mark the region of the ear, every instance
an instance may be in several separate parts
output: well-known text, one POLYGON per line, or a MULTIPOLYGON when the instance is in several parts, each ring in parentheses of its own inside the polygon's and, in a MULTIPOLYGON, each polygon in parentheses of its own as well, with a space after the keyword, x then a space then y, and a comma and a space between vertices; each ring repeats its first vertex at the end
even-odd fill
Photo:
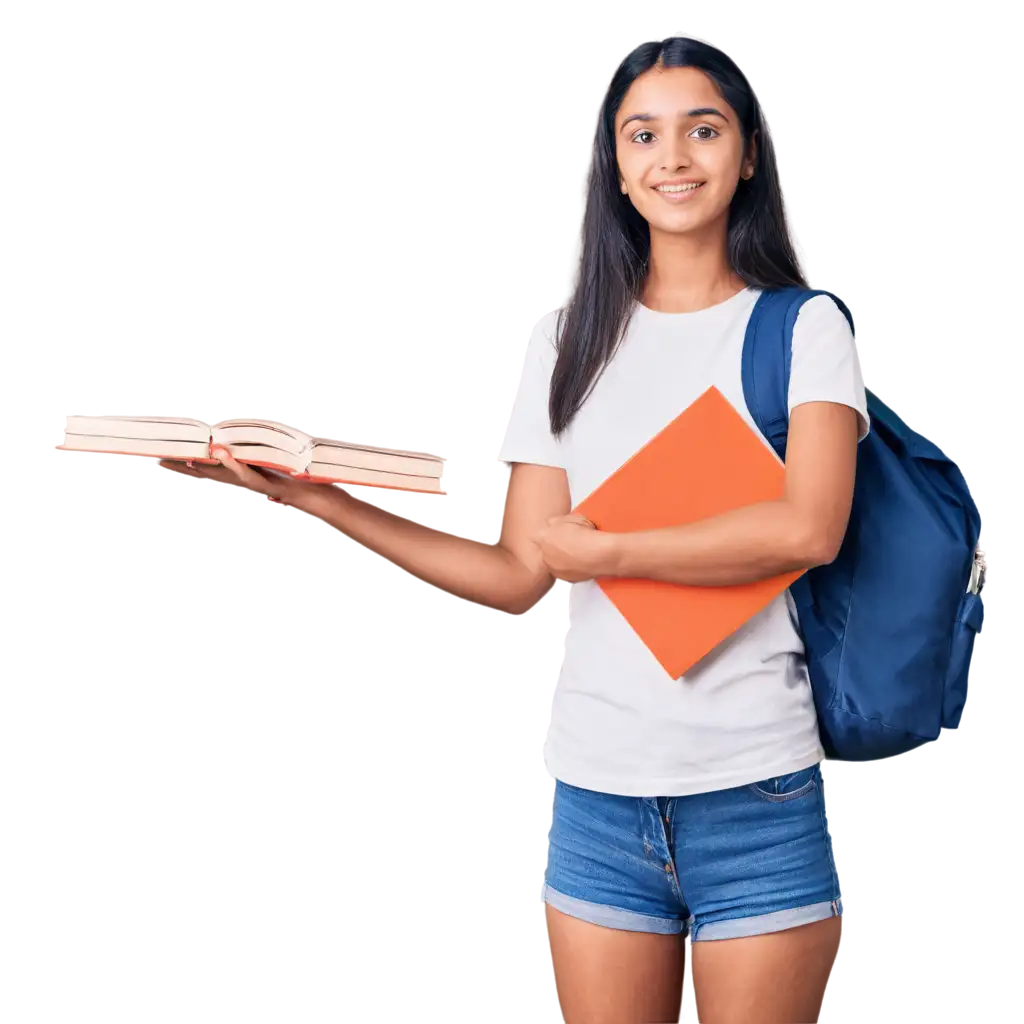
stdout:
POLYGON ((759 129, 755 129, 751 136, 751 137, 748 147, 748 158, 752 168, 756 166, 757 144, 757 137, 759 133, 759 129))

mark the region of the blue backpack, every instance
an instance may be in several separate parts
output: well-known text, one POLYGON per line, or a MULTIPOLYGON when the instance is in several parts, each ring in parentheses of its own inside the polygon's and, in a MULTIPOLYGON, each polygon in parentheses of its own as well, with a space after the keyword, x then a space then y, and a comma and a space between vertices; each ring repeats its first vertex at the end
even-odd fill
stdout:
MULTIPOLYGON (((790 586, 803 638, 822 744, 829 759, 868 760, 897 755, 937 738, 942 728, 957 728, 966 698, 969 662, 983 618, 984 557, 977 548, 981 519, 960 470, 932 443, 909 428, 870 391, 866 391, 871 430, 859 445, 851 516, 841 549, 834 562, 812 568, 790 586)), ((829 294, 854 328, 849 309, 830 292, 793 287, 764 290, 753 308, 746 332, 742 358, 743 397, 758 428, 780 457, 785 460, 792 333, 801 304, 815 295, 829 294)))

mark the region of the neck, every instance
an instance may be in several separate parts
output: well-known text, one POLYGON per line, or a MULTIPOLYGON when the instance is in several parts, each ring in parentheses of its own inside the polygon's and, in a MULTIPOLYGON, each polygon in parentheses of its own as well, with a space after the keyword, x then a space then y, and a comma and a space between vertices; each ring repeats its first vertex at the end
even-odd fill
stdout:
POLYGON ((640 301, 649 308, 663 312, 693 312, 724 301, 745 287, 746 283, 730 265, 727 250, 727 223, 724 219, 699 232, 673 233, 652 229, 650 259, 640 301))

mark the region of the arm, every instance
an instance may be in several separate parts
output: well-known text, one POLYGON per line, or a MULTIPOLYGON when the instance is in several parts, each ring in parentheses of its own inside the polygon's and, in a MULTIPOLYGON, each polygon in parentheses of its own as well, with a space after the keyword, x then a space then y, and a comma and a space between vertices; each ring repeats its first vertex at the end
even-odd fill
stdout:
POLYGON ((780 500, 756 503, 686 525, 626 533, 595 531, 563 522, 546 527, 538 539, 550 570, 558 576, 582 568, 593 576, 641 577, 688 585, 721 586, 745 583, 830 562, 839 551, 846 529, 852 504, 858 435, 858 415, 855 409, 835 402, 806 402, 793 409, 789 424, 784 495, 780 500))
POLYGON ((420 579, 458 597, 514 614, 522 614, 539 601, 553 585, 555 579, 547 570, 532 536, 548 517, 569 511, 570 498, 564 469, 515 462, 511 470, 500 537, 496 544, 486 544, 437 531, 362 501, 337 487, 320 485, 300 490, 285 502, 316 517, 420 579))
POLYGON ((514 614, 522 614, 539 601, 554 583, 534 538, 549 518, 569 512, 570 491, 558 444, 549 432, 547 407, 550 372, 556 353, 550 336, 558 314, 554 310, 535 324, 527 349, 513 411, 498 458, 512 464, 500 537, 495 544, 486 544, 438 531, 401 517, 352 496, 341 488, 258 471, 234 459, 218 445, 210 452, 222 465, 187 464, 177 460, 161 460, 160 466, 190 476, 220 480, 260 492, 280 504, 289 505, 314 516, 423 581, 458 597, 514 614))

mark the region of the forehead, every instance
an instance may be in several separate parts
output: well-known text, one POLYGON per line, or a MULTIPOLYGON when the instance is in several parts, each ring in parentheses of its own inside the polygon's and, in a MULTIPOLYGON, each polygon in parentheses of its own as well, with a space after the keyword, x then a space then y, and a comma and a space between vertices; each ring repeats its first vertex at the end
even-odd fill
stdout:
POLYGON ((628 89, 616 114, 615 123, 618 127, 626 117, 633 113, 644 112, 661 117, 675 117, 680 113, 693 108, 708 106, 715 106, 732 119, 733 113, 711 79, 699 69, 689 67, 661 68, 655 66, 637 77, 628 89))

